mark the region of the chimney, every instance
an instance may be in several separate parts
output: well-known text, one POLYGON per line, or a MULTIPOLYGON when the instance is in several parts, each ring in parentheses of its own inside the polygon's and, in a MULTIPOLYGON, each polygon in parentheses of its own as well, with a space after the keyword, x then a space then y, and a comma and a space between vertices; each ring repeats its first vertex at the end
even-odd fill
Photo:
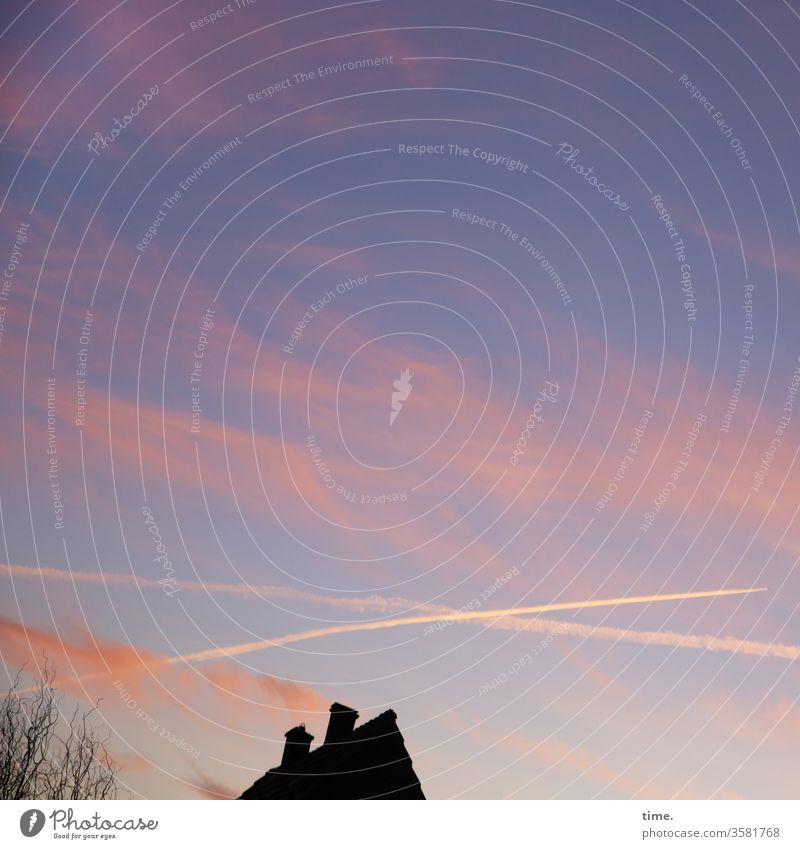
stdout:
POLYGON ((337 702, 331 705, 329 722, 324 744, 336 743, 340 743, 348 741, 352 735, 355 724, 358 718, 358 714, 355 710, 337 702))
POLYGON ((291 729, 285 734, 286 742, 280 767, 288 767, 294 764, 309 752, 310 745, 314 737, 306 731, 304 723, 291 729))

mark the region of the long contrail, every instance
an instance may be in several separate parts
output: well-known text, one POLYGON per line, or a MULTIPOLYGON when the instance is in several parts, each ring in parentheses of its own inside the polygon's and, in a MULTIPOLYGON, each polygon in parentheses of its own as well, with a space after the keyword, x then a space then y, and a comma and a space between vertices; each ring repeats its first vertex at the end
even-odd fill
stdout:
MULTIPOLYGON (((167 662, 172 663, 202 661, 230 657, 331 635, 384 629, 437 622, 462 622, 484 620, 498 620, 530 614, 623 605, 685 600, 747 594, 766 591, 767 587, 742 589, 724 589, 698 592, 665 594, 568 602, 481 611, 456 611, 446 614, 439 613, 421 616, 409 616, 359 623, 328 626, 279 637, 189 653, 172 657, 167 662)), ((590 630, 592 626, 581 626, 590 630)))
POLYGON ((720 636, 709 634, 685 634, 668 631, 639 631, 616 627, 588 625, 560 620, 535 619, 521 619, 510 617, 493 623, 493 627, 506 630, 525 631, 557 635, 561 634, 615 642, 619 641, 645 645, 656 645, 675 648, 687 648, 790 660, 800 660, 800 646, 780 643, 767 643, 742 639, 732 636, 720 636))
MULTIPOLYGON (((455 611, 364 622, 333 625, 267 639, 186 653, 147 661, 138 661, 130 666, 151 669, 165 666, 227 658, 333 635, 386 629, 419 624, 480 621, 486 619, 490 628, 547 633, 551 632, 596 639, 632 642, 643 645, 659 645, 680 648, 690 648, 786 659, 800 659, 800 646, 750 641, 728 636, 685 634, 672 632, 640 631, 538 618, 524 619, 524 615, 550 612, 721 597, 765 592, 766 587, 739 589, 723 589, 695 592, 635 596, 556 603, 481 611, 455 611)), ((81 682, 105 677, 106 673, 93 673, 56 683, 81 682)))
MULTIPOLYGON (((221 593, 254 599, 274 598, 279 599, 289 599, 321 604, 348 609, 356 612, 373 611, 380 613, 388 613, 412 609, 423 609, 427 611, 447 613, 452 609, 442 605, 422 603, 399 597, 370 596, 350 598, 319 594, 293 588, 270 585, 177 580, 169 583, 189 592, 221 593)), ((40 567, 18 564, 0 564, 0 569, 5 569, 10 576, 27 579, 51 580, 68 583, 117 586, 144 589, 163 589, 163 583, 158 580, 129 574, 112 572, 93 572, 63 569, 44 566, 40 567)))

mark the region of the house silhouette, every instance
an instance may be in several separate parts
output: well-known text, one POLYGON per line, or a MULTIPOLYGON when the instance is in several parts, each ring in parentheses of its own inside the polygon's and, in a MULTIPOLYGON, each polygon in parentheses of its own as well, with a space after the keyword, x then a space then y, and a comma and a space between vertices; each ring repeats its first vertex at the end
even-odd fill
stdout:
POLYGON ((238 798, 245 799, 426 799, 396 721, 397 717, 392 709, 355 728, 358 712, 337 702, 331 705, 328 727, 324 743, 313 751, 309 748, 314 737, 301 724, 285 733, 286 741, 281 764, 267 772, 238 798))

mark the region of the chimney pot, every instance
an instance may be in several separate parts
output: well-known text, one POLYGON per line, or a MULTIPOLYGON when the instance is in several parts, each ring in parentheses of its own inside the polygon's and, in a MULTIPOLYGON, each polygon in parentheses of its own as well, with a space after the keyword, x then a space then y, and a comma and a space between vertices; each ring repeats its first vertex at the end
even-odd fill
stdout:
POLYGON ((286 741, 281 763, 281 767, 286 767, 294 764, 309 752, 310 745, 314 737, 306 731, 304 723, 291 729, 285 735, 286 741))
POLYGON ((331 705, 329 722, 324 744, 347 742, 351 737, 359 715, 356 710, 336 702, 331 705))

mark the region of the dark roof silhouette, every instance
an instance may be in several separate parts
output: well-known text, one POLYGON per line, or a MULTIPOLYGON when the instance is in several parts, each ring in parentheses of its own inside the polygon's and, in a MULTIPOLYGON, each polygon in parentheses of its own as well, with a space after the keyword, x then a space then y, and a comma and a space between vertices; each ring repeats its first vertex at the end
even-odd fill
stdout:
POLYGON ((310 752, 312 737, 302 724, 288 731, 281 765, 270 770, 241 795, 240 799, 426 799, 396 721, 396 714, 391 709, 356 728, 358 712, 338 702, 331 705, 328 728, 323 745, 310 752))

